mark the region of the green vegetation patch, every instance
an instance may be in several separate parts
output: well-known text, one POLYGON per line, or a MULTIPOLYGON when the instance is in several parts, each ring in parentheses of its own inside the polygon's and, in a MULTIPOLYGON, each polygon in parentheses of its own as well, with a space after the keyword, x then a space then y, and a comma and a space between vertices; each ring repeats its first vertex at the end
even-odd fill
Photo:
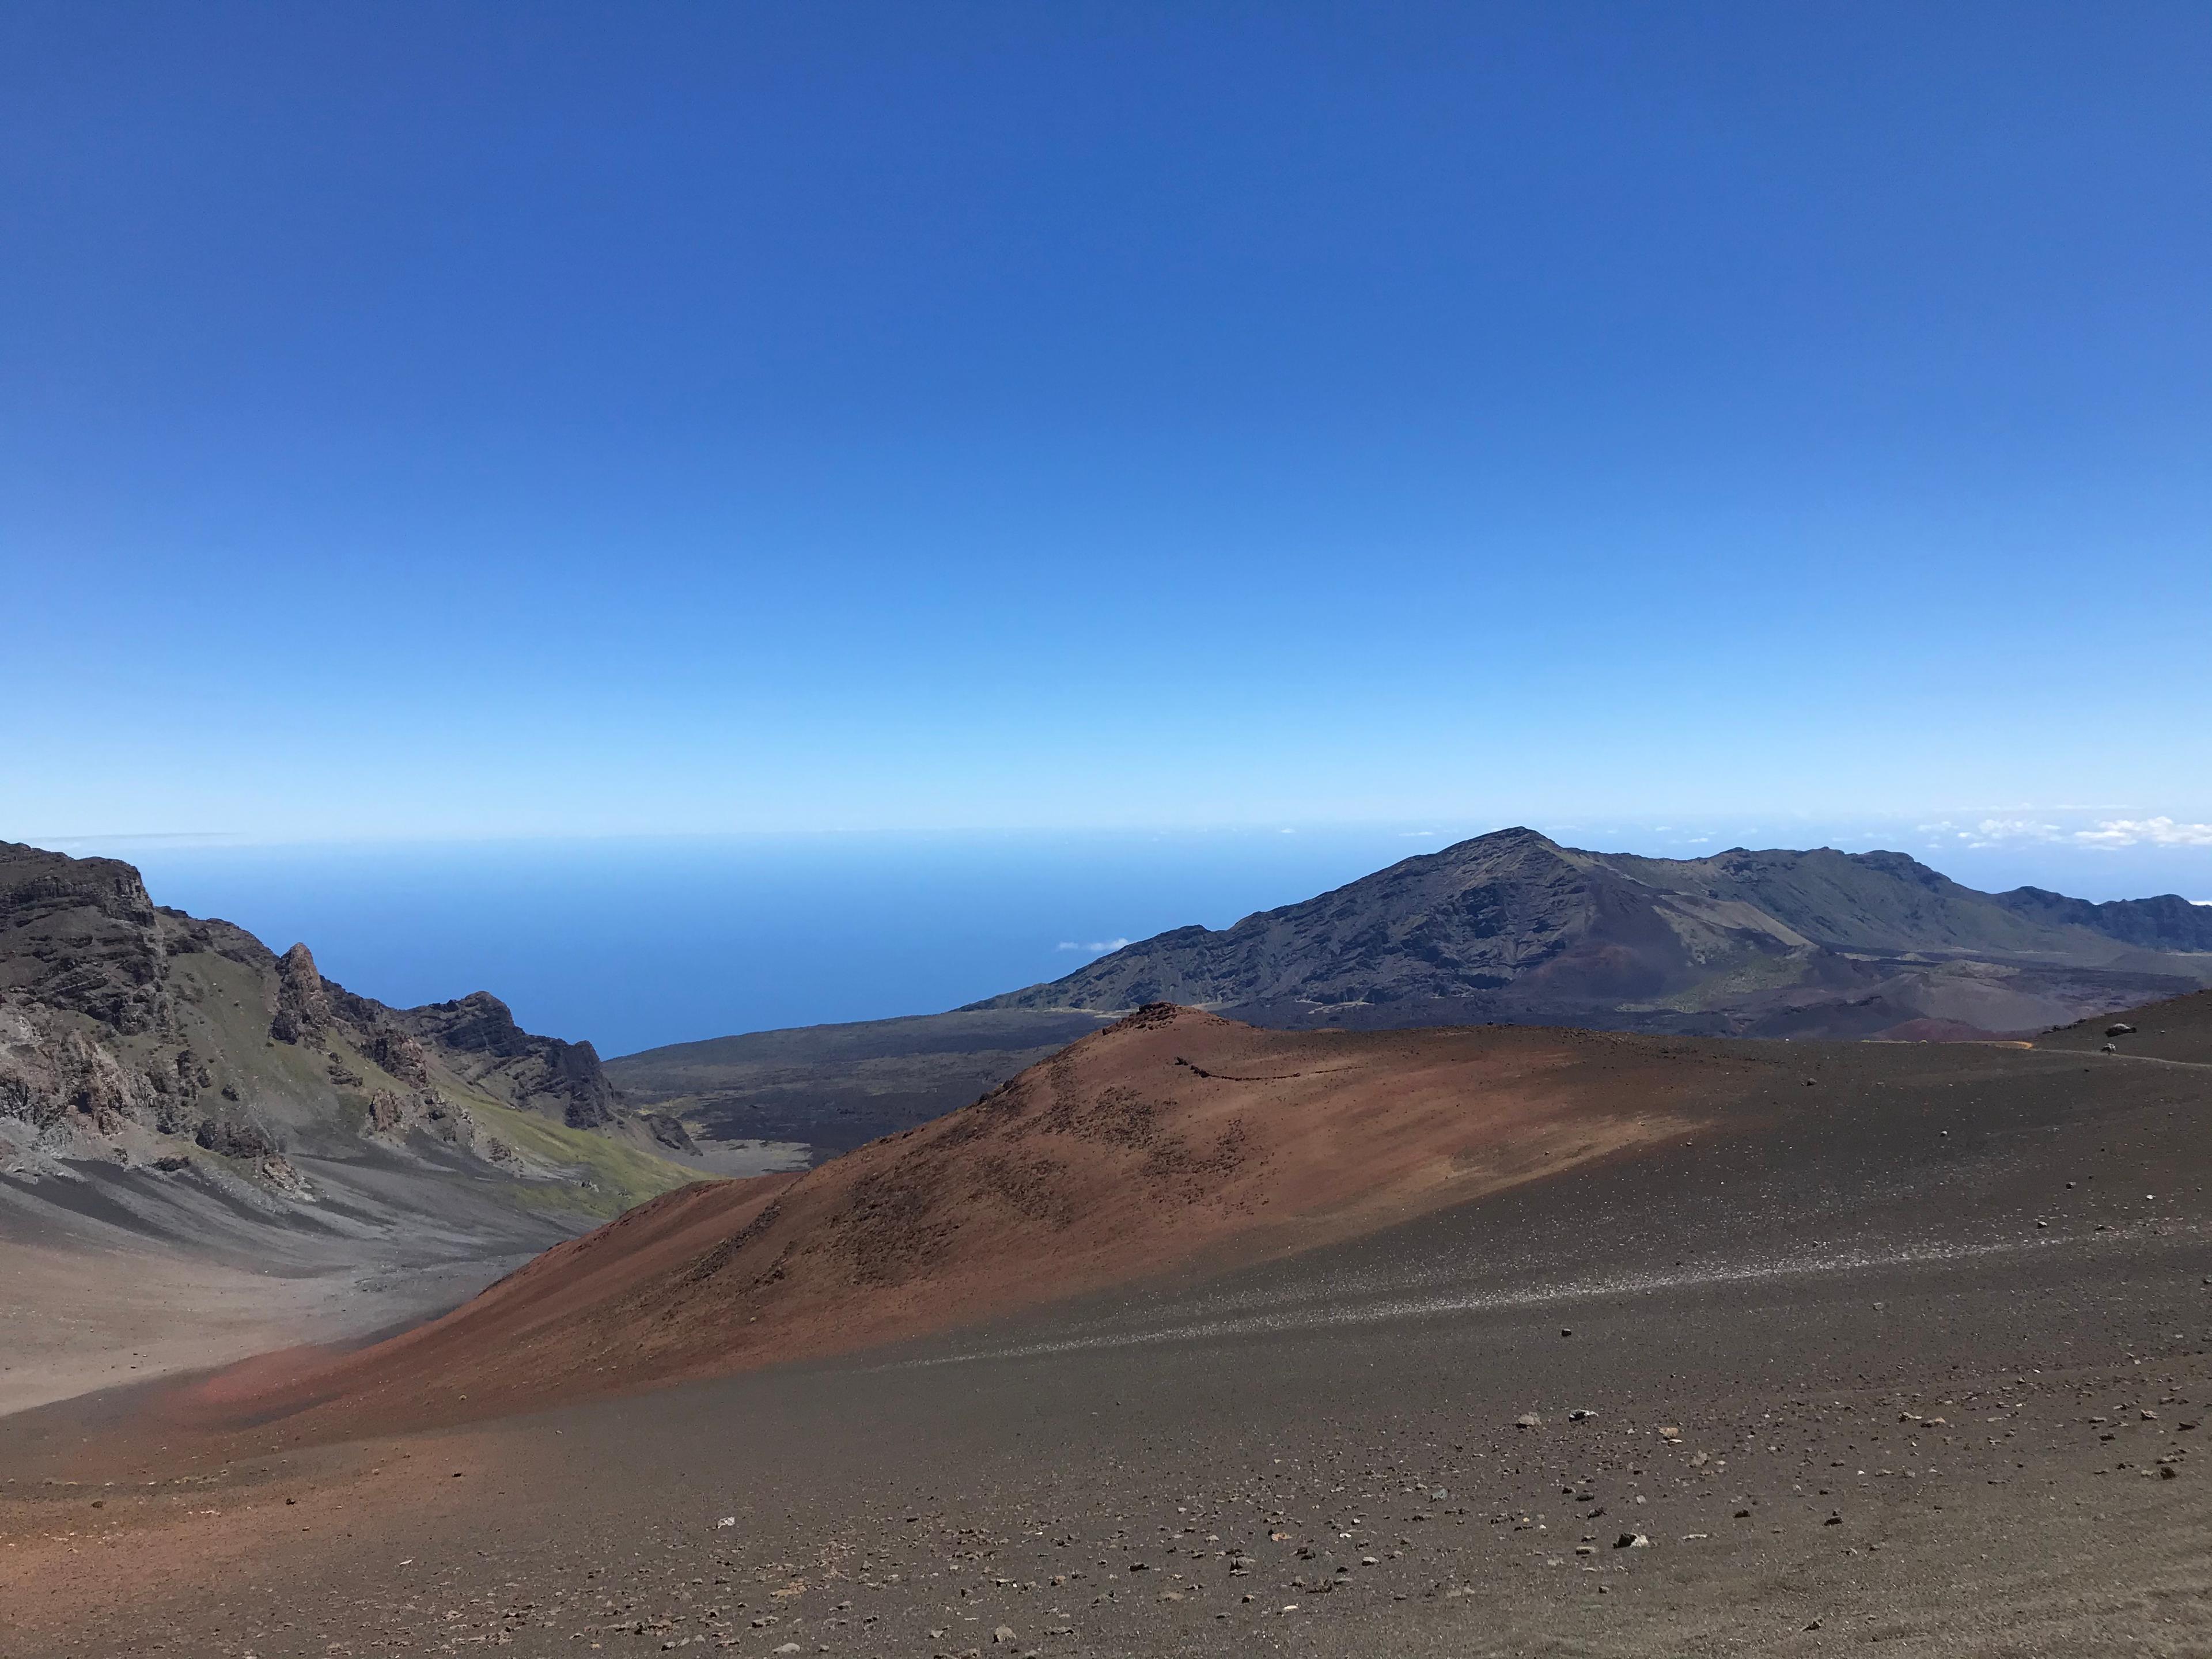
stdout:
POLYGON ((583 1186, 520 1181, 513 1184, 516 1201, 535 1212, 577 1212, 606 1219, 659 1194, 702 1178, 699 1171, 662 1158, 598 1132, 573 1129, 534 1113, 500 1103, 480 1093, 471 1092, 465 1103, 483 1127, 533 1160, 574 1170, 583 1186))

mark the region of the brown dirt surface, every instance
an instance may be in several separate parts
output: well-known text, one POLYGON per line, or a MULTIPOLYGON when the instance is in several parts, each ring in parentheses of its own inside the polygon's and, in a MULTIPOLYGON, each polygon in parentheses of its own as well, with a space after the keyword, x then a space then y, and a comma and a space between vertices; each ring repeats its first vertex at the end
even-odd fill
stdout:
POLYGON ((2203 1065, 2212 1064, 2212 990, 2174 998, 2127 1012, 2093 1016, 2036 1038, 2038 1047, 2102 1054, 2103 1046, 2110 1042, 2119 1057, 2203 1065), (2133 1032, 2116 1036, 2106 1036, 2115 1024, 2133 1025, 2133 1032))
POLYGON ((298 1431, 320 1435, 483 1417, 692 1376, 847 1352, 1180 1269, 1223 1267, 1350 1236, 1693 1127, 1704 1094, 1740 1091, 1766 1067, 1738 1056, 1679 1064, 1681 1045, 1592 1033, 1501 1028, 1360 1034, 1273 1032, 1164 1005, 1081 1040, 958 1113, 866 1146, 800 1177, 702 1185, 663 1197, 540 1259, 445 1319, 334 1361, 306 1355, 287 1376, 215 1377, 174 1406, 191 1413, 299 1412, 298 1431))
MULTIPOLYGON (((732 1317, 847 1344, 885 1329, 907 1340, 465 1425, 439 1396, 422 1423, 331 1442, 343 1417, 280 1411, 201 1434, 155 1410, 160 1387, 0 1418, 0 1652, 70 1659, 126 1653, 291 1659, 468 1652, 649 1656, 696 1647, 763 1656, 1400 1656, 1885 1653, 1918 1656, 2212 1652, 2212 1487, 2199 1445, 2212 1418, 2212 1066, 2076 1045, 1662 1042, 1525 1030, 1313 1036, 1290 1068, 1270 1041, 1177 1017, 1102 1036, 1074 1078, 867 1150, 873 1187, 799 1182, 672 1198, 492 1292, 512 1372, 538 1371, 563 1322, 658 1353, 651 1328, 711 1307, 709 1261, 742 1261, 732 1317), (1237 1109, 1212 1115, 1206 1090, 1316 1090, 1350 1054, 1368 1056, 1358 1122, 1340 1132, 1285 1109, 1277 1138, 1177 1186, 1197 1247, 1135 1181, 1168 1135, 1210 1161, 1237 1109), (981 1165, 1028 1147, 1116 1177, 1079 1224, 1030 1224, 981 1165), (1484 1085, 1460 1091, 1467 1135, 1468 1184, 1437 1176, 1450 1054, 1484 1085), (893 1250, 860 1252, 902 1170, 949 1183, 957 1203, 891 1211, 893 1250), (1577 1125, 1644 1114, 1698 1126, 1575 1157, 1577 1125), (1240 1179, 1245 1197, 1307 1206, 1296 1219, 1218 1212, 1240 1179), (1040 1291, 1016 1295, 979 1255, 1016 1249, 1040 1291), (801 1318, 783 1296, 846 1303, 848 1322, 801 1318), (562 1315, 571 1278, 606 1292, 562 1315)), ((2212 1034, 2212 1010, 2190 1002, 2125 1017, 2177 1053, 2212 1034)), ((489 1376, 496 1358, 461 1318, 447 1328, 489 1376)))

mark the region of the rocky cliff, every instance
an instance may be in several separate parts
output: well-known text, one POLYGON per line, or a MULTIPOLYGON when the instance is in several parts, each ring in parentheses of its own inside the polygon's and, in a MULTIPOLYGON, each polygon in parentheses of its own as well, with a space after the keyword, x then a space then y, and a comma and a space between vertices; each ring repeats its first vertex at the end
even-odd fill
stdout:
POLYGON ((653 1150, 690 1151, 680 1122, 632 1110, 605 1078, 592 1047, 522 1031, 504 1004, 485 993, 418 1009, 392 1009, 323 978, 305 944, 276 955, 242 929, 152 904, 131 866, 0 842, 0 1171, 33 1177, 87 1162, 174 1174, 199 1162, 280 1194, 312 1196, 304 1160, 357 1160, 367 1149, 490 1172, 511 1182, 586 1192, 582 1206, 597 1210, 678 1182, 688 1173, 651 1157, 653 1150))

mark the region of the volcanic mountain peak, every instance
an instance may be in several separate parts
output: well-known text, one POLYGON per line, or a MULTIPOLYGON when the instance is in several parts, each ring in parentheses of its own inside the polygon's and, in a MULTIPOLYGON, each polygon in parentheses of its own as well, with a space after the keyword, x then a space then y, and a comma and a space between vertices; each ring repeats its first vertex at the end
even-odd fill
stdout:
POLYGON ((1494 1018, 1776 1035, 1869 1035, 1911 1020, 1936 1019, 1983 1030, 2022 1030, 2212 981, 2212 913, 2171 897, 2096 906, 2029 890, 1997 896, 1966 887, 1902 853, 1735 849, 1684 860, 1567 848, 1534 830, 1515 827, 1413 857, 1316 898, 1250 915, 1223 931, 1187 927, 1127 946, 1059 980, 972 1006, 975 1008, 1116 1012, 1163 998, 1218 1008, 1267 1024, 1395 1025, 1494 1018))
POLYGON ((1088 1030, 1153 1000, 1200 1006, 1272 1027, 1389 1028, 1504 1020, 1659 1032, 1787 1036, 1957 1038, 2028 1032, 2212 983, 2212 909, 2169 896, 2095 904, 2028 888, 1996 896, 1968 889, 1903 852, 1735 848, 1680 860, 1576 849, 1518 826, 1408 858, 1320 896, 1255 913, 1224 928, 1182 926, 1103 956, 1065 977, 939 1015, 714 1038, 612 1060, 609 1073, 634 1097, 685 1114, 728 1138, 769 1137, 839 1151, 949 1111, 1088 1030))

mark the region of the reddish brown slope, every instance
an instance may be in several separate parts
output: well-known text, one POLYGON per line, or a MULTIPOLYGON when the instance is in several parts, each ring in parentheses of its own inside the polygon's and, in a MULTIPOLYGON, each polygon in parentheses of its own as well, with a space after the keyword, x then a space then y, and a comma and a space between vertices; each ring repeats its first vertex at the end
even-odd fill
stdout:
POLYGON ((299 1427, 334 1432, 482 1415, 893 1340, 1194 1264, 1220 1265, 1343 1237, 1686 1129, 1716 1092, 1734 1096, 1767 1068, 1757 1061, 1613 1034, 1508 1028, 1365 1033, 1265 1031, 1186 1009, 1158 1007, 1082 1040, 960 1112, 864 1147, 796 1179, 707 1184, 669 1195, 545 1256, 441 1321, 335 1363, 319 1363, 271 1389, 264 1376, 222 1404, 310 1413, 299 1427))

